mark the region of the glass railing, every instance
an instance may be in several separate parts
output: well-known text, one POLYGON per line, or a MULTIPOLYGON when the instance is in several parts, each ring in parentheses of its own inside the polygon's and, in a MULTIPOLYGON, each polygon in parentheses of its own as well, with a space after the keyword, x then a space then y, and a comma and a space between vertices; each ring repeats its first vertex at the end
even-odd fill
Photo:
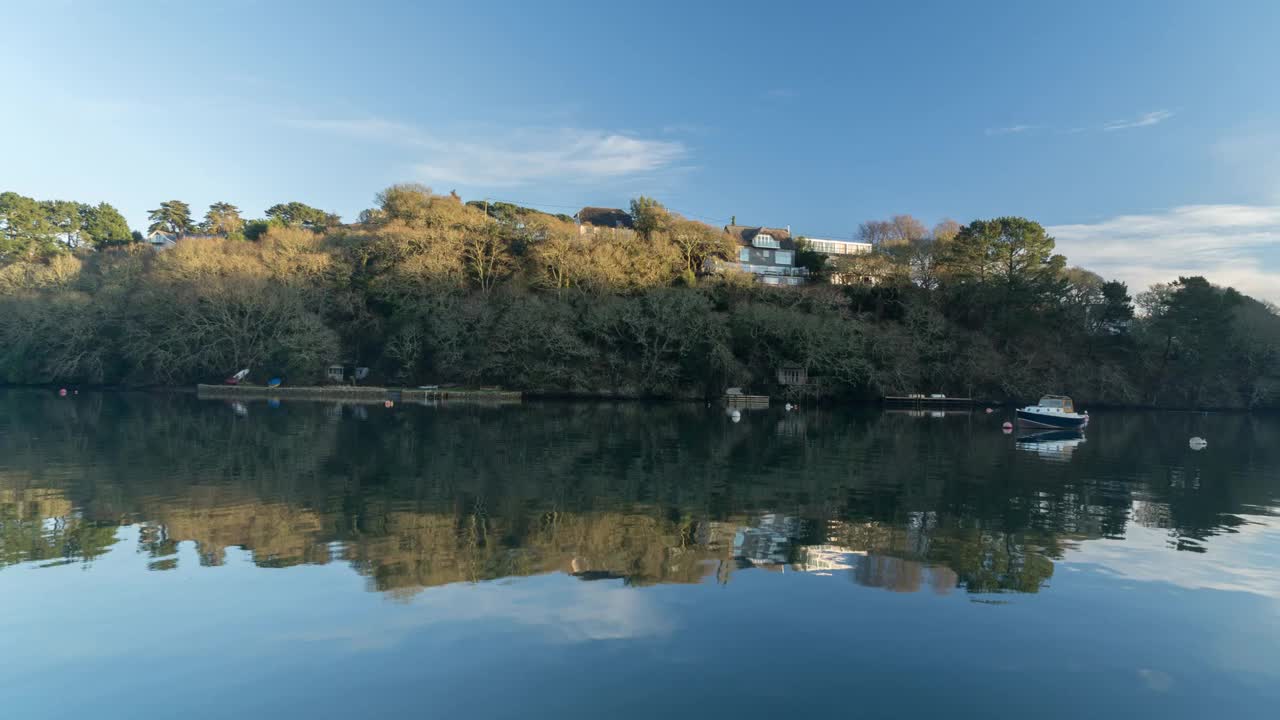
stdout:
POLYGON ((736 269, 746 272, 759 275, 774 275, 794 277, 804 277, 808 275, 808 268, 776 265, 762 265, 746 263, 734 263, 733 265, 736 269))

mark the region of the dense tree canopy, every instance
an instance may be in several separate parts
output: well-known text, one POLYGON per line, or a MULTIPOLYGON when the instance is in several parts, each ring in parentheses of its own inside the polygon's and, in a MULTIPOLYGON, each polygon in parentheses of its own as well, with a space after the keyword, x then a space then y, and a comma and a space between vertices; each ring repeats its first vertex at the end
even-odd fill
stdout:
POLYGON ((210 205, 200 229, 204 232, 216 235, 229 235, 240 233, 244 226, 244 221, 241 216, 239 208, 228 202, 216 202, 210 205))
POLYGON ((128 244, 134 240, 125 220, 114 207, 106 203, 95 205, 58 200, 40 201, 11 192, 0 193, 0 262, 22 259, 33 260, 83 248, 128 244))
POLYGON ((317 231, 336 226, 341 221, 338 216, 296 201, 277 204, 267 209, 266 214, 267 218, 289 226, 298 226, 317 231))
POLYGON ((125 245, 134 241, 133 235, 124 217, 110 204, 103 202, 95 206, 81 205, 83 232, 93 244, 100 247, 125 245))
POLYGON ((670 214, 663 205, 656 200, 645 196, 641 196, 631 201, 630 212, 633 219, 635 229, 644 239, 650 239, 654 233, 665 229, 670 221, 670 214))
POLYGON ((180 236, 189 233, 195 226, 188 203, 177 200, 169 200, 161 203, 159 207, 148 212, 151 223, 147 232, 163 232, 175 234, 180 236))
MULTIPOLYGON (((499 384, 544 393, 684 397, 714 395, 735 384, 787 397, 862 398, 905 392, 943 392, 999 400, 1032 399, 1045 392, 1071 393, 1079 402, 1182 407, 1280 407, 1280 321, 1274 308, 1197 277, 1182 278, 1131 297, 1129 287, 1067 264, 1041 225, 1016 216, 926 228, 908 214, 866 224, 873 252, 828 259, 800 242, 796 260, 809 265, 818 282, 802 288, 770 288, 733 273, 709 274, 710 260, 734 258, 737 244, 721 229, 680 217, 647 197, 633 202, 635 229, 581 227, 562 217, 510 204, 470 202, 411 184, 388 187, 354 225, 298 202, 276 205, 264 220, 244 222, 230 203, 211 204, 201 229, 220 238, 190 238, 161 253, 134 243, 115 208, 0 195, 0 382, 186 383, 220 379, 243 366, 296 383, 317 381, 327 363, 355 363, 372 367, 377 381, 499 384), (809 385, 778 387, 777 370, 785 365, 807 369, 809 385)), ((170 232, 193 227, 186 204, 170 200, 152 213, 152 222, 170 232)))

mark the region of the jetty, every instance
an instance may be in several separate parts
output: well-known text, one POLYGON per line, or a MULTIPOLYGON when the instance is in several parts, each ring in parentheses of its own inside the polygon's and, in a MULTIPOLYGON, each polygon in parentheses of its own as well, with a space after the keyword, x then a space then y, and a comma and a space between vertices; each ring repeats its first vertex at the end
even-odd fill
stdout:
POLYGON ((726 394, 721 397, 725 405, 731 407, 761 408, 770 406, 770 397, 766 395, 726 394))
POLYGON ((382 403, 386 401, 428 403, 432 401, 447 401, 493 403, 518 403, 523 401, 523 392, 493 388, 427 387, 409 388, 390 388, 374 386, 333 385, 329 386, 294 386, 271 387, 259 385, 225 385, 199 384, 196 388, 198 397, 202 399, 287 399, 292 400, 360 403, 382 403))
POLYGON ((885 396, 883 400, 884 404, 899 407, 923 408, 928 407, 946 408, 951 407, 967 407, 976 404, 972 398, 963 397, 950 397, 940 394, 930 394, 915 393, 902 396, 885 396))

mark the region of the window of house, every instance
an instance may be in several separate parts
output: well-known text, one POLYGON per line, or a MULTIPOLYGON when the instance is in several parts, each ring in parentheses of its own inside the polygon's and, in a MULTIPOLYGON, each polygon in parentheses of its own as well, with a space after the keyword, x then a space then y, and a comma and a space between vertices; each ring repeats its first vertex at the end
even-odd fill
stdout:
POLYGON ((739 249, 739 260, 742 262, 750 262, 750 249, 745 247, 739 249))
POLYGON ((782 265, 791 265, 793 262, 793 255, 791 251, 779 250, 775 252, 775 263, 782 265))
POLYGON ((779 241, 768 234, 762 233, 755 236, 753 243, 756 247, 765 248, 776 248, 780 247, 779 241))

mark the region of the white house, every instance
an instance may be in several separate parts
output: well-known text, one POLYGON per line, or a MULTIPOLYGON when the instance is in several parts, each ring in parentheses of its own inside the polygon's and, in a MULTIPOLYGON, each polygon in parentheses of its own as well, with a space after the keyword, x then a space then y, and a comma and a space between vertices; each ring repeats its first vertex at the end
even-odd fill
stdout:
POLYGON ((149 233, 146 237, 146 241, 156 250, 163 250, 172 248, 178 239, 178 235, 157 230, 149 233))
POLYGON ((155 250, 159 251, 171 248, 180 240, 216 239, 225 237, 224 235, 188 234, 179 235, 174 233, 157 230, 150 233, 146 236, 146 242, 155 250))
POLYGON ((870 253, 873 247, 871 243, 848 240, 835 240, 807 237, 805 238, 810 250, 829 256, 870 253))

